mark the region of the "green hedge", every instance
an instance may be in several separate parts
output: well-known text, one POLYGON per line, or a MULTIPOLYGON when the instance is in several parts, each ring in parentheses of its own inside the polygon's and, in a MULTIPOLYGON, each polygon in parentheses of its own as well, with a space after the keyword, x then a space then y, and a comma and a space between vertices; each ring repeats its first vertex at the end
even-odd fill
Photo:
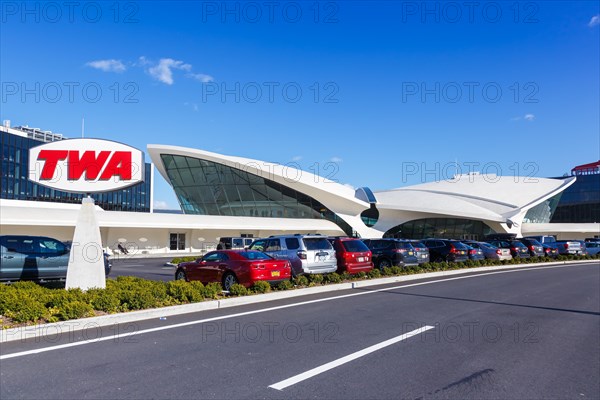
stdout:
MULTIPOLYGON (((172 281, 168 282, 152 281, 134 277, 118 277, 108 280, 106 289, 93 289, 83 292, 78 289, 65 290, 45 287, 33 282, 18 282, 11 285, 0 284, 0 322, 2 329, 25 323, 34 323, 53 322, 97 315, 191 303, 224 297, 220 283, 212 283, 205 285, 199 282, 172 281)), ((345 281, 375 279, 384 276, 392 276, 484 266, 594 259, 600 259, 600 255, 592 256, 578 256, 568 255, 553 259, 546 257, 536 257, 528 259, 467 261, 463 263, 434 262, 403 268, 395 267, 385 268, 383 272, 377 269, 352 275, 347 273, 341 274, 334 273, 296 276, 293 280, 282 282, 274 286, 274 290, 288 290, 297 287, 308 287, 325 284, 333 284, 345 281)), ((230 296, 240 296, 271 291, 271 286, 265 282, 257 282, 250 288, 235 284, 230 291, 230 296)))
POLYGON ((201 256, 187 256, 185 257, 177 257, 173 259, 172 259, 171 263, 177 265, 180 263, 184 262, 188 262, 197 260, 201 256))

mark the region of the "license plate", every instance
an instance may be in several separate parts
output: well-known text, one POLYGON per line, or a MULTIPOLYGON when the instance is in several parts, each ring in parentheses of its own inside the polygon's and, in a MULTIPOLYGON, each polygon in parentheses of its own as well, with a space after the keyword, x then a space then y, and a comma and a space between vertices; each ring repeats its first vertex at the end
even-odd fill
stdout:
POLYGON ((408 254, 409 255, 413 255, 413 252, 409 251, 408 254))
POLYGON ((462 250, 460 254, 464 255, 465 254, 467 253, 463 251, 462 250))
POLYGON ((364 262, 364 257, 358 257, 358 262, 364 262))
POLYGON ((271 273, 272 277, 279 277, 280 275, 280 271, 272 271, 271 273))
POLYGON ((423 259, 427 258, 427 256, 428 255, 424 254, 421 256, 423 259))

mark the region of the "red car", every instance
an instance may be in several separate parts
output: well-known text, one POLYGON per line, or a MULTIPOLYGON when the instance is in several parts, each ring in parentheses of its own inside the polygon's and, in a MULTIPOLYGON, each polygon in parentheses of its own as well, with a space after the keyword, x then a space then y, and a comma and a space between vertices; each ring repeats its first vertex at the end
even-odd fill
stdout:
POLYGON ((368 272, 373 269, 372 254, 371 250, 359 239, 346 237, 331 239, 330 240, 336 252, 337 262, 338 267, 336 272, 341 273, 346 272, 350 274, 355 274, 361 272, 368 272))
POLYGON ((288 260, 277 260, 262 252, 250 250, 219 250, 210 252, 195 261, 178 264, 174 279, 190 281, 197 280, 203 283, 220 282, 225 290, 229 290, 232 285, 238 283, 250 288, 257 281, 266 281, 270 283, 277 283, 291 278, 291 267, 288 260))

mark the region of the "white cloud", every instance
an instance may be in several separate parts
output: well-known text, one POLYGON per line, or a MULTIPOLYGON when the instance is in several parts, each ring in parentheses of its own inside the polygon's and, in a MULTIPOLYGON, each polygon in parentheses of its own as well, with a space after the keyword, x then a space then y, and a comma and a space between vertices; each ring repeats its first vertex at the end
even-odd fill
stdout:
POLYGON ((600 25, 600 14, 599 14, 592 17, 588 24, 589 27, 593 27, 599 25, 600 25))
POLYGON ((303 158, 304 157, 298 155, 293 157, 292 156, 292 161, 296 161, 295 162, 302 160, 303 158))
POLYGON ((101 60, 91 61, 85 64, 87 66, 101 70, 105 72, 112 72, 121 73, 126 70, 126 66, 119 60, 111 59, 101 60))
MULTIPOLYGON (((144 68, 147 73, 155 79, 165 84, 170 85, 174 84, 174 79, 173 74, 174 70, 186 71, 185 77, 196 80, 202 83, 214 82, 214 77, 210 75, 201 73, 196 73, 192 72, 192 65, 179 60, 175 60, 171 58, 161 58, 157 63, 149 59, 145 56, 140 56, 136 61, 126 63, 130 66, 144 68)), ((121 73, 127 70, 127 66, 122 61, 113 59, 99 60, 89 62, 84 65, 107 72, 114 72, 121 73)))
POLYGON ((166 201, 156 200, 154 202, 154 209, 169 209, 169 207, 166 201))
POLYGON ((331 158, 330 161, 331 162, 335 163, 339 163, 343 162, 343 159, 339 157, 335 156, 331 158))
POLYGON ((151 64, 151 63, 145 56, 141 56, 138 58, 138 62, 133 65, 135 66, 146 66, 151 64))
POLYGON ((190 73, 186 75, 191 78, 199 81, 203 83, 207 83, 215 81, 213 80, 215 79, 211 76, 206 74, 199 73, 197 74, 193 73, 190 73))
POLYGON ((172 85, 174 83, 173 76, 173 69, 183 70, 189 72, 192 67, 190 64, 187 64, 182 61, 174 60, 170 58, 160 59, 157 65, 148 69, 148 73, 155 79, 168 85, 172 85))
POLYGON ((524 120, 530 122, 534 121, 536 118, 537 117, 533 114, 526 114, 523 116, 518 116, 510 118, 511 121, 517 121, 524 120))

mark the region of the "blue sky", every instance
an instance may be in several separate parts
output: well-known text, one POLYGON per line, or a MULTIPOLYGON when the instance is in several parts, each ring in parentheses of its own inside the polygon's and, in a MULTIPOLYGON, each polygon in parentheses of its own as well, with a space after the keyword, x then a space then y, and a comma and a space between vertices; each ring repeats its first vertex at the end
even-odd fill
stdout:
MULTIPOLYGON (((455 162, 463 173, 471 169, 510 175, 558 176, 576 165, 600 159, 600 7, 598 1, 483 2, 326 2, 80 2, 71 7, 69 2, 6 2, 2 3, 0 66, 2 86, 1 118, 78 138, 85 117, 86 136, 118 140, 144 150, 148 143, 187 146, 227 154, 285 163, 294 162, 306 170, 317 170, 345 184, 381 190, 450 177, 455 162)), ((159 207, 177 208, 177 201, 168 184, 157 173, 154 196, 159 207)))

